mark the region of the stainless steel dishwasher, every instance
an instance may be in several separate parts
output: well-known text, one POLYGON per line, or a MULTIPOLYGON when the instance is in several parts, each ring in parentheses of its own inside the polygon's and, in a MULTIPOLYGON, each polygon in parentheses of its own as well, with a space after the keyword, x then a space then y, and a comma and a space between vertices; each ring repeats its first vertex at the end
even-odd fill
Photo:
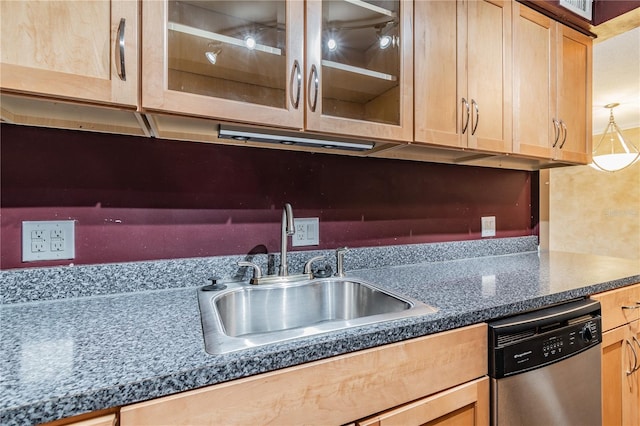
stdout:
POLYGON ((491 425, 555 425, 570 426, 601 425, 601 319, 599 302, 590 300, 579 300, 494 321, 489 323, 489 373, 491 377, 491 425))

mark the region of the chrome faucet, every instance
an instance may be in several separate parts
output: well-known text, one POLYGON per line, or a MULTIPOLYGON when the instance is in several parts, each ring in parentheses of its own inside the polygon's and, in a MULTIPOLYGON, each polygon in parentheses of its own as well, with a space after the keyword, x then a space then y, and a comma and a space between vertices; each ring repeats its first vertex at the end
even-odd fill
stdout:
POLYGON ((295 231, 294 224, 294 219, 291 205, 289 203, 285 203, 283 210, 281 226, 281 253, 279 269, 279 276, 288 276, 287 249, 287 237, 294 235, 295 231))
POLYGON ((241 261, 237 262, 238 266, 243 267, 249 267, 253 269, 253 275, 249 282, 254 285, 263 284, 286 283, 306 280, 311 280, 314 276, 312 268, 314 262, 324 259, 324 256, 317 256, 313 257, 306 262, 304 266, 303 273, 299 274, 289 275, 287 259, 287 253, 288 237, 294 235, 295 231, 293 214, 291 204, 285 203, 283 209, 281 227, 281 252, 279 270, 278 275, 271 275, 263 276, 259 265, 253 262, 247 261, 241 261))

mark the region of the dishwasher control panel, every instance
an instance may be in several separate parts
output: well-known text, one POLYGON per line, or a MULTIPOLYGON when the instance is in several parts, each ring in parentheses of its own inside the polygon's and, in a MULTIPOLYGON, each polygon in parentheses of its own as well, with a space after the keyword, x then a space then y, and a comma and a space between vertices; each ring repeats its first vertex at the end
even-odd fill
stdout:
POLYGON ((589 304, 579 304, 575 315, 570 315, 567 310, 571 311, 570 306, 563 306, 564 310, 555 307, 526 314, 521 318, 516 317, 512 319, 500 320, 489 324, 490 342, 490 377, 500 378, 535 369, 556 362, 597 345, 601 343, 601 320, 599 303, 595 306, 592 301, 585 301, 589 304), (595 309, 584 312, 588 306, 595 309))

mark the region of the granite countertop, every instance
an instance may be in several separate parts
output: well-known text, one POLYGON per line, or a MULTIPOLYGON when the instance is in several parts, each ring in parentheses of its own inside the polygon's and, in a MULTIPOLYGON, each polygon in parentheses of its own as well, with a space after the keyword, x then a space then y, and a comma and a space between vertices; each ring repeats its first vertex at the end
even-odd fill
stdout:
POLYGON ((439 308, 434 314, 372 325, 221 355, 210 355, 205 352, 197 298, 198 281, 194 286, 156 289, 112 294, 20 302, 1 305, 0 372, 2 379, 0 391, 0 421, 3 425, 40 423, 96 410, 124 405, 375 346, 447 330, 529 310, 640 282, 640 261, 568 253, 528 251, 502 255, 350 270, 348 275, 369 281, 439 308))

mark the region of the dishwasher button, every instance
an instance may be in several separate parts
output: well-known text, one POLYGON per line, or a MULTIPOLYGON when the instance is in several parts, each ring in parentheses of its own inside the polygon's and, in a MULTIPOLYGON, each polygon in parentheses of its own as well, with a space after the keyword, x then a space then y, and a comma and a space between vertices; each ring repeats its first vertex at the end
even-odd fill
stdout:
POLYGON ((582 338, 586 343, 590 343, 593 337, 592 331, 591 330, 588 324, 582 328, 582 329, 580 333, 582 337, 582 338))

